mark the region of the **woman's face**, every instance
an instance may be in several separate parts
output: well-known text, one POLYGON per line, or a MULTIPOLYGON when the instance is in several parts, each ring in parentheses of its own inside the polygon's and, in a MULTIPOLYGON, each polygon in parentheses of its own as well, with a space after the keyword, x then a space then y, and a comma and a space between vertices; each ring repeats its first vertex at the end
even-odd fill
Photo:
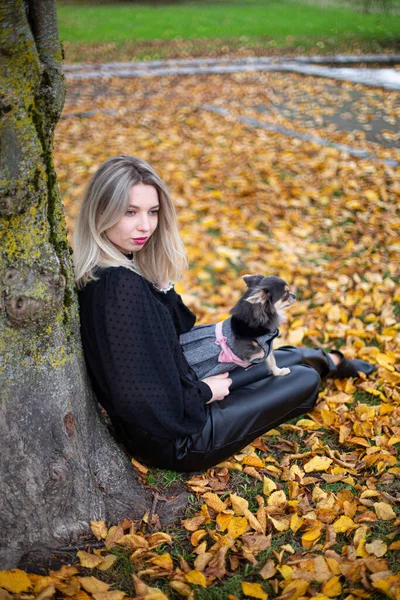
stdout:
POLYGON ((123 252, 138 252, 145 244, 157 227, 158 221, 159 202, 157 190, 153 186, 140 183, 135 185, 131 189, 129 203, 124 216, 114 225, 105 232, 108 238, 117 248, 123 252))

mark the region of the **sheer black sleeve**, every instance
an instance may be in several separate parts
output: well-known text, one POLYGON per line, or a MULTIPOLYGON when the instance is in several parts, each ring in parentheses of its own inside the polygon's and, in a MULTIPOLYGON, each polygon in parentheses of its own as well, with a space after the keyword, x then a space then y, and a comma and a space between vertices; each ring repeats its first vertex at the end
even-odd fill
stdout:
POLYGON ((125 267, 101 269, 98 281, 88 284, 80 294, 82 340, 89 371, 95 384, 95 390, 101 404, 113 415, 156 436, 170 439, 189 435, 201 431, 206 419, 205 402, 211 398, 211 390, 205 383, 193 379, 185 362, 169 308, 157 299, 146 280, 125 267))
POLYGON ((178 336, 189 331, 194 325, 196 321, 196 317, 183 302, 181 296, 173 289, 165 293, 159 291, 152 285, 152 291, 161 302, 168 307, 169 310, 174 323, 175 329, 178 336))

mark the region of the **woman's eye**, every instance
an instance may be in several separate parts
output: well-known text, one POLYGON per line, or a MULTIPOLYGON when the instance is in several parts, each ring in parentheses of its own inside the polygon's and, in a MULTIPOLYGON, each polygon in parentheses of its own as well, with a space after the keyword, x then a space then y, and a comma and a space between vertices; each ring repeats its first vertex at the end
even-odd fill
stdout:
POLYGON ((129 211, 126 211, 126 215, 127 215, 131 216, 135 214, 135 211, 131 210, 127 210, 129 211))
POLYGON ((159 211, 158 209, 156 210, 154 210, 150 211, 150 214, 154 216, 154 215, 158 215, 159 211))

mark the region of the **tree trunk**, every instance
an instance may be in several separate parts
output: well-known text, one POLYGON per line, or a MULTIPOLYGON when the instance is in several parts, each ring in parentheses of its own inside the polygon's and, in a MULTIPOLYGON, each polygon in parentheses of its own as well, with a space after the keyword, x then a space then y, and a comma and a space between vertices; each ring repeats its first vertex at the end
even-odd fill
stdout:
POLYGON ((15 566, 24 554, 36 548, 54 548, 73 542, 81 533, 88 532, 90 520, 104 519, 114 522, 124 517, 140 518, 151 505, 151 501, 138 482, 128 458, 111 437, 101 419, 87 379, 80 343, 78 308, 63 212, 52 159, 53 133, 63 106, 65 90, 61 68, 61 47, 58 39, 54 1, 48 0, 4 0, 0 5, 0 258, 0 345, 1 400, 0 408, 0 569, 15 566))

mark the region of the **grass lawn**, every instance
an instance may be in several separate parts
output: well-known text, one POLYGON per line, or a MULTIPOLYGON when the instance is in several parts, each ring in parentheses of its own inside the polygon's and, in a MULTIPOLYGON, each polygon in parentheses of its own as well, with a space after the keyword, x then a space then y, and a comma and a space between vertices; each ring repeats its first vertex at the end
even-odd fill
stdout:
POLYGON ((400 14, 397 8, 390 14, 379 13, 365 14, 346 7, 321 7, 292 0, 269 1, 257 0, 230 2, 222 1, 214 3, 195 1, 186 3, 153 5, 147 4, 121 3, 79 5, 58 2, 58 16, 60 37, 67 49, 67 59, 74 48, 80 48, 78 55, 82 61, 82 47, 106 47, 111 44, 116 50, 129 48, 128 55, 133 52, 132 58, 146 58, 163 56, 162 48, 174 47, 174 52, 179 54, 179 48, 195 47, 194 54, 209 54, 209 49, 227 46, 231 49, 246 47, 250 48, 259 47, 263 49, 268 47, 309 49, 318 44, 329 51, 333 47, 342 47, 352 43, 359 43, 362 49, 378 50, 379 46, 394 49, 400 28, 400 14), (151 52, 149 56, 145 56, 147 50, 151 52))

